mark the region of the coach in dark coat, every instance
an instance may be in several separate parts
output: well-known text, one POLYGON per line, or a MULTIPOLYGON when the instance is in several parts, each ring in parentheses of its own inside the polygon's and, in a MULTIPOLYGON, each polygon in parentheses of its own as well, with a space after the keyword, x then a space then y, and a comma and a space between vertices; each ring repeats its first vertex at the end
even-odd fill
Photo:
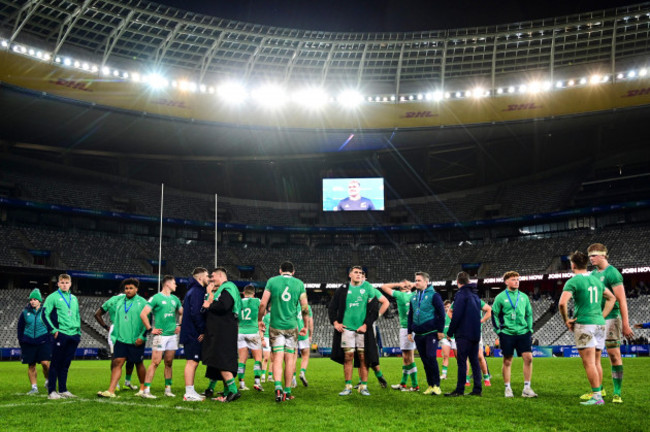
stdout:
MULTIPOLYGON (((378 299, 374 298, 367 304, 366 313, 366 318, 364 322, 368 331, 364 333, 365 358, 365 362, 368 367, 373 367, 379 363, 379 354, 378 349, 370 349, 370 347, 377 347, 375 335, 372 330, 374 322, 378 319, 379 309, 380 305, 378 299)), ((333 325, 335 321, 342 323, 345 310, 346 310, 346 301, 348 293, 348 285, 346 284, 336 290, 328 309, 330 323, 333 325)), ((332 346, 331 359, 337 363, 344 364, 344 352, 341 346, 341 332, 334 330, 332 346)), ((357 351, 355 349, 354 358, 354 367, 358 368, 360 364, 357 351)))
POLYGON ((479 342, 481 338, 481 301, 476 293, 476 285, 470 283, 469 275, 465 272, 460 272, 457 277, 457 284, 459 288, 454 300, 452 317, 447 333, 448 337, 455 337, 457 348, 457 354, 456 358, 458 367, 457 385, 455 391, 445 395, 448 396, 462 396, 464 392, 464 387, 467 370, 467 361, 468 357, 471 366, 474 384, 473 391, 469 394, 480 396, 482 392, 482 380, 478 357, 479 342))

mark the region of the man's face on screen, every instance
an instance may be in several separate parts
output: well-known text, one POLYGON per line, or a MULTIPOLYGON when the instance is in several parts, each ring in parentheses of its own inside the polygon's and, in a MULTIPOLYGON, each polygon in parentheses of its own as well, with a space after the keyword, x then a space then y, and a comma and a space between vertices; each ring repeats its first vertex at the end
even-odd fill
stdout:
POLYGON ((360 197, 360 186, 359 182, 355 181, 351 181, 348 185, 348 193, 350 198, 357 199, 360 197))

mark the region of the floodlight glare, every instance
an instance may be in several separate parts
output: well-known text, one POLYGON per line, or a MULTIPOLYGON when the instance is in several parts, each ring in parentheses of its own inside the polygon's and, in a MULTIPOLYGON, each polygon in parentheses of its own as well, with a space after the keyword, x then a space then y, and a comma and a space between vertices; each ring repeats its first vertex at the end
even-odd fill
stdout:
POLYGON ((139 74, 135 72, 131 74, 132 80, 135 82, 140 82, 141 78, 139 74))
POLYGON ((610 80, 610 76, 608 75, 604 75, 600 81, 604 83, 609 81, 610 80))
POLYGON ((33 56, 35 55, 35 51, 33 49, 29 49, 29 52, 28 50, 29 55, 33 56))
POLYGON ((91 68, 91 72, 97 73, 96 72, 98 71, 98 67, 95 65, 94 64, 91 68))
POLYGON ((2 40, 0 43, 0 45, 4 48, 8 47, 8 42, 6 40, 2 40))
POLYGON ((169 84, 167 80, 162 76, 154 73, 147 76, 145 76, 144 80, 148 85, 150 87, 155 90, 162 89, 168 86, 169 84))
POLYGON ((524 93, 526 92, 528 88, 527 85, 523 84, 525 85, 520 85, 519 90, 520 93, 524 93))
POLYGON ((392 101, 395 101, 396 99, 396 98, 394 95, 390 97, 391 102, 392 101))
POLYGON ((79 68, 81 67, 81 65, 79 61, 75 61, 74 63, 74 67, 79 68))
POLYGON ((421 100, 425 97, 421 94, 418 94, 417 96, 417 100, 421 100))
POLYGON ((503 88, 498 88, 497 90, 497 94, 503 94, 503 88))
POLYGON ((444 92, 446 93, 444 95, 445 99, 449 99, 451 96, 452 95, 448 92, 444 92))
POLYGON ((110 74, 110 69, 107 67, 103 67, 102 70, 102 74, 107 76, 108 75, 110 74))
POLYGON ((238 103, 243 101, 246 97, 246 91, 243 85, 233 82, 228 83, 224 83, 217 87, 217 93, 219 97, 231 103, 238 103))
POLYGON ((601 81, 601 77, 600 76, 596 74, 597 75, 592 75, 590 79, 590 83, 592 84, 596 84, 600 82, 601 81))
POLYGON ((629 72, 628 71, 628 75, 627 73, 628 78, 632 78, 636 76, 636 72, 633 70, 629 72))
POLYGON ((646 76, 647 74, 647 69, 644 68, 639 71, 639 76, 646 76))
MULTIPOLYGON (((475 98, 480 98, 484 96, 485 96, 485 90, 479 87, 476 87, 471 93, 474 97, 475 98)), ((468 95, 469 97, 469 94, 468 95)))
POLYGON ((568 82, 568 86, 573 86, 575 83, 575 81, 573 80, 569 80, 568 82))
POLYGON ((439 101, 443 99, 443 95, 442 92, 438 91, 435 91, 433 94, 433 98, 435 101, 439 101))
POLYGON ((456 98, 460 98, 462 97, 462 93, 460 92, 456 92, 455 96, 456 98))
POLYGON ((508 93, 513 93, 515 92, 515 88, 514 86, 510 86, 508 89, 508 93))
POLYGON ((202 93, 208 92, 207 91, 207 86, 203 84, 202 83, 199 87, 199 91, 202 93))
POLYGON ((72 62, 69 58, 65 58, 63 61, 64 65, 69 66, 73 63, 72 62))
POLYGON ((345 90, 338 95, 337 100, 340 105, 350 108, 354 108, 361 104, 363 100, 362 96, 358 92, 354 90, 345 90))
MULTIPOLYGON (((323 89, 319 88, 305 88, 297 91, 293 96, 293 100, 297 103, 311 109, 316 109, 320 108, 326 104, 329 98, 327 94, 323 89)), ((379 97, 376 97, 377 101, 379 101, 379 97)))
POLYGON ((556 88, 562 88, 563 86, 563 82, 561 81, 557 81, 556 86, 556 88))
POLYGON ((414 96, 412 95, 410 95, 408 99, 411 101, 414 100, 414 96))
POLYGON ((381 101, 381 97, 377 96, 375 99, 376 102, 380 102, 381 101))
POLYGON ((583 85, 587 83, 587 79, 583 77, 583 79, 582 77, 579 82, 582 86, 583 85))
POLYGON ((372 97, 369 97, 367 98, 368 102, 372 102, 373 101, 372 97))
POLYGON ((83 70, 89 71, 90 67, 88 63, 83 63, 81 66, 83 70))
POLYGON ((287 98, 285 90, 278 85, 272 84, 268 84, 256 88, 251 94, 252 98, 260 105, 270 108, 274 108, 282 106, 286 102, 287 98))
POLYGON ((617 79, 622 79, 624 78, 624 74, 622 73, 620 73, 617 75, 617 79))

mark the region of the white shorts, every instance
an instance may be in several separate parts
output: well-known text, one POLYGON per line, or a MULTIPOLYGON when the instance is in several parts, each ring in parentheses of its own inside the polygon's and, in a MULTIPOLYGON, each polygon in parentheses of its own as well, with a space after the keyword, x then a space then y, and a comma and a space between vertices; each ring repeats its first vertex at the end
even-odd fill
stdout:
POLYGON ((269 331, 271 348, 273 352, 294 352, 297 342, 298 333, 297 329, 293 329, 283 330, 277 329, 270 327, 269 331))
POLYGON ((304 339, 306 340, 298 340, 298 349, 301 350, 306 349, 310 349, 310 343, 309 339, 304 339))
POLYGON ((413 342, 409 341, 408 337, 409 333, 408 334, 408 329, 404 328, 400 328, 399 333, 400 348, 402 351, 407 350, 415 350, 416 346, 415 342, 413 342))
POLYGON ((108 331, 107 339, 110 351, 111 356, 113 355, 114 349, 114 344, 111 337, 115 325, 111 324, 108 331))
POLYGON ((606 340, 611 341, 620 341, 622 338, 622 320, 620 316, 612 319, 606 319, 605 330, 606 340))
POLYGON ((270 352, 271 350, 270 340, 269 337, 264 337, 264 345, 262 349, 265 352, 270 352))
POLYGON ((238 349, 247 348, 253 350, 262 350, 261 338, 259 334, 239 334, 238 337, 238 344, 237 342, 238 349))
POLYGON ((577 349, 592 348, 599 350, 603 350, 605 345, 605 330, 606 326, 599 325, 575 324, 574 329, 575 344, 577 349))
POLYGON ((481 337, 481 338, 479 342, 479 350, 482 351, 484 350, 484 344, 482 336, 481 337))
POLYGON ((452 339, 450 340, 445 337, 440 341, 440 345, 443 346, 447 346, 454 350, 456 350, 457 349, 455 339, 452 339))
POLYGON ((166 336, 160 335, 154 335, 152 342, 152 351, 176 351, 178 348, 178 339, 177 335, 166 336))
POLYGON ((365 338, 365 334, 345 329, 344 328, 341 338, 341 348, 346 349, 351 349, 364 350, 365 338))

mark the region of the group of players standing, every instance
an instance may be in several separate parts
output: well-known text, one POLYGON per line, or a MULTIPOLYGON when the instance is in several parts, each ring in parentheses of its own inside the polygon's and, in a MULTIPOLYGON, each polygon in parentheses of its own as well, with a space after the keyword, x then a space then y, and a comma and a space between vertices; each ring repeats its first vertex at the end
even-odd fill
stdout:
MULTIPOLYGON (((106 301, 95 313, 96 320, 107 330, 112 354, 110 383, 107 390, 98 392, 99 397, 114 398, 124 364, 128 367, 125 388, 138 389, 130 381, 133 367, 137 372, 141 387, 136 395, 146 398, 157 398, 149 391, 157 368, 164 359, 165 396, 172 397, 172 364, 179 342, 184 346, 186 361, 184 373, 186 401, 201 401, 214 395, 216 383, 223 380, 224 392, 214 400, 225 402, 236 401, 247 388, 244 381, 246 359, 250 350, 254 360, 255 390, 262 391, 269 356, 273 364, 267 380, 273 380, 275 401, 293 400, 291 389, 297 384, 295 371, 298 351, 302 354, 300 380, 307 386, 306 373, 313 323, 304 284, 296 278, 293 264, 287 261, 281 264, 278 275, 268 280, 261 299, 255 298, 255 288, 247 285, 242 297, 236 285, 228 280, 226 269, 219 267, 210 272, 203 268, 194 269, 183 304, 174 294, 177 285, 173 276, 163 277, 161 292, 146 300, 137 294, 139 283, 137 279, 124 279, 121 284, 122 292, 106 301), (206 365, 206 376, 211 381, 202 395, 193 388, 196 371, 201 362, 206 365), (143 362, 146 335, 153 335, 151 364, 146 370, 143 362), (109 327, 102 318, 107 312, 113 324, 109 327)), ((521 397, 538 397, 530 385, 532 374, 532 307, 527 295, 519 291, 519 273, 509 270, 503 277, 506 289, 496 296, 492 308, 477 297, 476 288, 465 271, 458 274, 455 302, 443 301, 430 282, 428 273, 417 271, 413 282, 406 280, 381 286, 382 291, 396 300, 400 323, 400 345, 403 361, 401 382, 391 387, 403 391, 420 391, 413 351, 418 349, 427 380, 426 395, 441 395, 440 380, 446 379, 450 350, 454 350, 458 365, 457 388, 444 396, 462 396, 472 377, 474 385, 470 395, 481 396, 483 384, 491 386, 490 377, 483 355, 481 325, 491 318, 503 355, 503 375, 506 397, 514 397, 510 381, 512 360, 515 352, 523 358, 524 385, 521 397), (443 370, 440 376, 437 358, 438 343, 443 351, 443 370), (473 374, 467 374, 470 364, 473 374)), ((622 403, 621 392, 623 369, 620 351, 621 337, 632 337, 622 276, 608 261, 608 250, 603 244, 590 245, 587 254, 575 251, 569 258, 575 276, 566 282, 559 304, 561 315, 575 339, 592 391, 582 396, 584 405, 603 405, 601 351, 606 348, 612 365, 613 403, 622 403), (572 296, 575 302, 574 318, 570 318, 567 304, 572 296), (586 272, 589 262, 597 268, 592 273, 586 272)), ((64 274, 59 276, 57 292, 49 296, 40 309, 41 294, 35 289, 30 295, 30 304, 19 318, 18 333, 23 351, 23 363, 30 364, 29 375, 33 393, 37 393, 35 363, 41 363, 48 378, 46 384, 50 400, 75 397, 67 388, 67 374, 80 338, 79 300, 70 293, 71 278, 64 274)), ((350 281, 335 292, 329 307, 329 319, 334 328, 331 359, 344 365, 345 386, 340 396, 352 394, 352 376, 355 366, 359 369, 358 393, 368 397, 368 373, 371 368, 384 388, 387 383, 381 371, 374 322, 387 311, 390 302, 366 280, 363 268, 355 265, 349 272, 350 281)))

